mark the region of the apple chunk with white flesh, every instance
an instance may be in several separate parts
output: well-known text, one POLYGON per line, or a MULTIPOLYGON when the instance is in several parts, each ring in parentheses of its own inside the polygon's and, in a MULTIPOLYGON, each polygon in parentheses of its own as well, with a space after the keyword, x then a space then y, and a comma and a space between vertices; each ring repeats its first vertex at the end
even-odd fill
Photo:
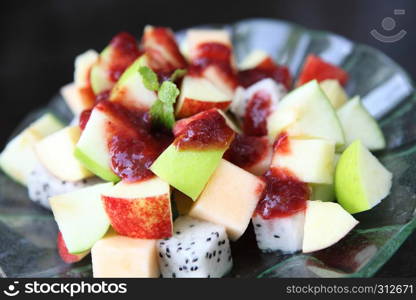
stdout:
POLYGON ((65 194, 55 196, 50 198, 50 203, 53 214, 66 245, 69 253, 74 254, 83 252, 91 248, 95 242, 102 238, 108 230, 110 223, 101 200, 101 194, 112 187, 112 183, 104 183, 88 187, 65 194))
MULTIPOLYGON (((320 184, 312 183, 309 185, 311 189, 311 193, 310 200, 320 200, 324 202, 333 201, 335 200, 335 184, 334 182, 331 184, 320 184)), ((341 155, 336 153, 334 156, 334 173, 333 173, 335 176, 335 170, 340 156, 341 155)))
POLYGON ((145 110, 149 109, 157 99, 156 91, 152 91, 146 88, 143 83, 143 79, 140 73, 139 74, 139 69, 144 66, 148 66, 148 57, 145 55, 143 55, 135 61, 132 65, 127 68, 115 85, 112 90, 110 96, 110 101, 119 102, 127 107, 136 109, 145 110))
POLYGON ((335 146, 333 142, 320 139, 299 139, 283 136, 278 140, 273 157, 271 166, 275 168, 284 169, 288 170, 302 182, 310 183, 333 184, 335 146))
POLYGON ((26 186, 29 174, 36 165, 38 161, 35 153, 33 147, 36 143, 45 137, 63 128, 63 124, 53 115, 48 113, 41 117, 20 133, 10 141, 0 155, 0 166, 3 171, 14 180, 26 186))
POLYGON ((90 118, 86 125, 76 146, 74 154, 77 159, 88 169, 93 173, 104 180, 116 182, 120 180, 118 176, 111 170, 111 158, 108 146, 108 139, 107 124, 111 121, 111 117, 107 115, 105 111, 100 109, 99 103, 92 111, 90 118))
POLYGON ((145 180, 131 183, 127 182, 120 182, 110 189, 103 193, 102 198, 106 212, 115 231, 121 235, 128 236, 133 238, 160 239, 172 236, 172 216, 170 202, 170 188, 168 184, 159 178, 155 177, 145 180))
POLYGON ((92 89, 96 95, 108 91, 112 88, 126 68, 134 62, 141 52, 139 49, 138 44, 134 37, 128 33, 122 32, 113 37, 109 44, 100 54, 98 59, 91 68, 90 80, 92 89))
POLYGON ((58 231, 57 244, 57 249, 60 256, 64 262, 69 263, 74 263, 80 261, 86 256, 91 252, 88 250, 80 253, 74 254, 69 253, 66 245, 61 233, 59 232, 58 231))
POLYGON ((156 240, 146 239, 137 239, 118 235, 110 231, 105 237, 95 243, 91 250, 93 277, 98 278, 155 278, 159 277, 159 272, 156 240))
POLYGON ((91 87, 90 78, 90 72, 92 67, 97 61, 99 56, 97 52, 93 50, 89 50, 81 54, 76 57, 75 61, 74 82, 66 85, 60 89, 61 94, 74 115, 78 115, 84 110, 92 108, 95 102, 95 96, 93 91, 91 87))
POLYGON ((205 188, 197 200, 190 209, 189 216, 193 217, 224 226, 230 239, 234 241, 239 239, 245 231, 249 223, 263 190, 265 185, 263 181, 259 178, 225 160, 221 160, 220 164, 210 179, 205 188))
POLYGON ((315 79, 309 83, 305 84, 294 90, 281 99, 277 106, 275 111, 269 116, 267 121, 268 127, 268 134, 270 138, 274 140, 280 133, 285 132, 290 136, 294 137, 311 138, 320 138, 335 142, 338 147, 344 145, 344 135, 336 113, 326 96, 315 79))
POLYGON ((321 82, 320 81, 320 86, 321 88, 324 92, 334 108, 335 109, 337 109, 343 105, 348 101, 348 97, 338 80, 332 79, 328 79, 321 82))
POLYGON ((231 97, 218 88, 205 78, 201 77, 185 76, 182 82, 181 91, 175 113, 178 118, 182 118, 191 116, 200 112, 214 108, 225 110, 228 108, 231 103, 231 97))
MULTIPOLYGON (((187 44, 188 57, 191 65, 199 62, 197 61, 204 58, 205 52, 200 50, 207 46, 210 56, 213 51, 217 57, 220 53, 222 64, 227 64, 228 71, 225 70, 217 64, 209 64, 204 67, 201 75, 206 78, 219 88, 231 98, 237 85, 237 81, 234 73, 236 68, 233 54, 232 53, 232 45, 229 32, 225 30, 216 30, 196 29, 192 30, 188 30, 186 42, 187 44)), ((208 62, 212 57, 208 56, 208 62)))
POLYGON ((87 169, 75 158, 74 153, 75 147, 81 134, 81 129, 77 126, 70 126, 52 134, 43 139, 35 145, 35 151, 40 161, 50 173, 61 180, 74 182, 94 176, 88 169, 87 169))
POLYGON ((202 112, 182 121, 180 128, 176 128, 175 133, 178 135, 173 142, 156 160, 150 168, 152 172, 162 179, 194 200, 198 197, 219 164, 224 153, 228 148, 235 134, 233 130, 228 124, 226 119, 222 113, 216 109, 202 112), (201 143, 198 139, 203 140, 208 139, 208 141, 202 143, 202 147, 198 146, 192 147, 192 141, 197 144, 201 143), (215 145, 217 136, 221 136, 221 141, 220 145, 215 145), (191 146, 186 147, 180 146, 187 141, 191 141, 191 146))
POLYGON ((361 141, 357 140, 350 145, 342 154, 337 165, 335 175, 335 189, 338 202, 350 213, 358 213, 370 209, 379 203, 389 194, 392 184, 392 173, 387 170, 369 150, 365 148, 361 141))
POLYGON ((359 96, 356 96, 336 111, 344 131, 347 146, 356 140, 360 140, 366 148, 372 151, 384 149, 386 145, 385 139, 382 131, 374 118, 370 114, 362 104, 359 96))
POLYGON ((76 83, 70 83, 60 88, 60 92, 65 101, 65 102, 75 116, 80 114, 83 111, 92 107, 90 103, 85 101, 85 99, 82 94, 80 90, 75 84, 76 83))
POLYGON ((249 53, 243 60, 239 65, 239 70, 245 70, 254 68, 270 57, 267 53, 262 50, 257 49, 249 53))
POLYGON ((186 62, 180 51, 175 39, 174 33, 169 28, 163 27, 156 27, 147 25, 144 30, 142 41, 142 43, 145 53, 150 57, 150 68, 154 70, 160 70, 164 72, 169 72, 178 69, 182 69, 186 68, 186 62))
POLYGON ((186 42, 186 51, 188 55, 189 60, 191 61, 197 58, 199 54, 198 48, 201 44, 208 43, 218 43, 223 44, 231 48, 232 46, 229 32, 225 30, 197 29, 192 29, 187 31, 186 42))
POLYGON ((349 213, 342 208, 339 204, 331 202, 313 201, 307 201, 307 206, 305 214, 304 235, 302 250, 305 253, 317 251, 331 246, 340 240, 358 224, 358 221, 353 218, 349 213))

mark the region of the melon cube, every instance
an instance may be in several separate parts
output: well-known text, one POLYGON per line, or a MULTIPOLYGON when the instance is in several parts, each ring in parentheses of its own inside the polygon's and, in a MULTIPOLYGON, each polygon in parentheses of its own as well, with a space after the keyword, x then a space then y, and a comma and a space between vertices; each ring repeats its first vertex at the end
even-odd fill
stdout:
POLYGON ((248 225, 262 193, 265 183, 259 178, 244 170, 225 160, 221 160, 220 164, 208 182, 200 196, 191 208, 189 215, 193 217, 224 226, 230 239, 235 241, 244 233, 248 225))
POLYGON ((95 243, 91 251, 93 271, 93 276, 97 278, 112 277, 154 278, 159 277, 159 271, 157 253, 156 240, 140 239, 131 238, 110 233, 102 239, 95 243))

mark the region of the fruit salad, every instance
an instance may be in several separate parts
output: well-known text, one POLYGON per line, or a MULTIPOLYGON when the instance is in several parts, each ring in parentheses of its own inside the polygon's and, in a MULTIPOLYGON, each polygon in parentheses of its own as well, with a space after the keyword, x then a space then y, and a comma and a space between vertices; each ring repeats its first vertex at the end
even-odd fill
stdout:
POLYGON ((10 141, 0 155, 0 166, 9 177, 27 187, 30 199, 51 210, 58 226, 57 249, 64 262, 72 263, 91 258, 94 277, 223 277, 233 268, 232 244, 237 243, 251 225, 254 229, 259 251, 279 254, 308 253, 331 247, 349 233, 359 222, 353 215, 371 209, 389 194, 393 176, 372 153, 387 146, 383 134, 375 119, 369 114, 358 95, 348 95, 344 89, 349 79, 348 72, 312 53, 307 55, 297 77, 287 67, 262 50, 256 48, 241 61, 235 59, 229 32, 225 30, 190 29, 180 46, 170 28, 147 26, 140 40, 126 32, 118 33, 101 52, 89 50, 76 57, 73 82, 62 87, 61 93, 74 118, 70 124, 64 124, 51 113, 46 113, 10 141))

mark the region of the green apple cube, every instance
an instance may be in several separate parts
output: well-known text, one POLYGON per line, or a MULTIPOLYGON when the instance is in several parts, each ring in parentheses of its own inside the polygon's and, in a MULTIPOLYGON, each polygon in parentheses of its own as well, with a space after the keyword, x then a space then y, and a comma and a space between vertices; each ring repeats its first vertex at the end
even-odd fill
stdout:
POLYGON ((23 185, 27 185, 27 177, 37 163, 37 158, 33 149, 33 146, 39 141, 45 137, 63 128, 63 124, 51 113, 47 113, 33 123, 10 141, 0 155, 0 168, 10 177, 23 185))
POLYGON ((81 54, 76 57, 75 61, 74 82, 77 87, 85 87, 89 85, 90 83, 89 76, 92 65, 98 61, 99 55, 95 50, 90 49, 81 54))
POLYGON ((301 181, 308 183, 333 184, 334 165, 335 145, 333 142, 321 139, 305 139, 287 138, 288 151, 280 151, 277 149, 274 154, 272 160, 271 167, 290 171, 294 175, 301 181))
POLYGON ((112 50, 111 46, 107 46, 100 54, 100 56, 96 63, 91 67, 90 77, 91 85, 93 90, 96 95, 104 91, 110 90, 114 84, 110 79, 108 74, 107 63, 111 56, 112 50))
MULTIPOLYGON (((312 183, 311 185, 310 183, 311 193, 310 200, 320 200, 324 202, 331 202, 335 200, 335 192, 334 183, 330 184, 320 184, 312 183)), ((334 158, 334 171, 339 160, 340 154, 335 153, 334 158)))
POLYGON ((173 143, 162 153, 152 165, 150 169, 158 176, 180 191, 194 200, 199 196, 211 176, 217 168, 226 149, 216 150, 179 150, 173 143))
POLYGON ((304 232, 302 250, 304 253, 308 253, 324 249, 331 246, 339 241, 351 231, 359 222, 355 219, 337 203, 317 201, 307 201, 307 205, 305 213, 304 232))
POLYGON ((105 211, 103 203, 101 199, 101 195, 110 189, 114 185, 111 183, 103 183, 78 190, 69 193, 56 196, 50 198, 50 205, 56 221, 61 232, 69 253, 74 254, 83 252, 90 249, 94 243, 103 237, 108 230, 110 225, 109 219, 105 211))
POLYGON ((88 178, 94 175, 90 172, 75 158, 74 153, 75 146, 78 141, 81 134, 81 130, 79 126, 68 126, 44 138, 34 146, 35 152, 42 165, 53 175, 60 180, 73 182, 88 178))
POLYGON ((337 110, 338 117, 342 125, 344 131, 346 142, 345 146, 347 146, 356 140, 360 140, 367 149, 372 150, 380 150, 385 148, 386 144, 383 133, 376 121, 370 114, 362 104, 359 96, 356 96, 340 108, 337 110))
POLYGON ((321 82, 320 81, 320 86, 331 103, 335 110, 336 109, 337 109, 346 103, 348 99, 348 97, 346 93, 341 85, 338 80, 332 79, 328 79, 321 82))
POLYGON ((392 184, 392 175, 362 143, 361 141, 357 140, 350 145, 342 154, 336 168, 335 179, 335 191, 338 202, 350 213, 358 213, 370 209, 379 203, 389 194, 392 184))
POLYGON ((280 133, 285 132, 290 136, 294 137, 311 138, 320 138, 329 140, 335 142, 338 147, 344 145, 344 136, 341 125, 339 121, 336 113, 327 97, 322 90, 316 80, 310 82, 299 87, 288 94, 279 102, 275 111, 267 119, 268 134, 271 139, 275 139, 280 133))
POLYGON ((121 180, 111 169, 111 158, 108 147, 108 139, 107 124, 109 121, 109 117, 102 111, 96 108, 92 112, 89 120, 84 130, 83 131, 75 149, 75 157, 88 169, 93 173, 104 180, 114 182, 121 180))
POLYGON ((142 77, 139 72, 139 68, 144 66, 148 66, 147 59, 147 55, 141 55, 133 64, 129 66, 121 76, 112 90, 110 97, 111 101, 119 102, 123 104, 128 107, 131 107, 139 109, 149 109, 153 104, 157 98, 156 92, 148 89, 144 86, 142 77))

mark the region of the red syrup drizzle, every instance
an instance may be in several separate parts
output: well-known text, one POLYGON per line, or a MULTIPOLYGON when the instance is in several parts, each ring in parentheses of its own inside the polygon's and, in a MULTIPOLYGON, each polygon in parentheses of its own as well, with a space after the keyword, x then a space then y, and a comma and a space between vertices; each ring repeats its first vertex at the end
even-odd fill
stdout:
POLYGON ((238 85, 237 77, 233 69, 231 64, 232 58, 232 54, 231 49, 228 45, 220 43, 213 42, 209 42, 200 44, 197 49, 197 53, 195 57, 192 61, 190 67, 189 65, 188 74, 191 76, 202 76, 205 70, 209 67, 213 66, 217 68, 221 73, 224 79, 228 84, 234 88, 238 85))
POLYGON ((188 149, 197 150, 220 149, 227 148, 233 140, 235 133, 227 124, 225 119, 216 109, 212 109, 200 113, 192 117, 194 119, 181 128, 179 136, 175 139, 174 144, 181 150, 190 150, 188 149))
POLYGON ((248 102, 246 108, 244 117, 243 130, 246 135, 253 136, 263 136, 267 135, 267 118, 271 111, 271 101, 270 96, 267 92, 261 91, 257 91, 253 96, 248 102))
POLYGON ((106 129, 108 141, 108 146, 111 159, 111 167, 115 174, 127 182, 136 182, 155 176, 149 169, 154 160, 163 152, 172 141, 172 137, 171 133, 152 128, 149 114, 146 112, 129 110, 120 104, 107 101, 101 101, 95 108, 104 112, 109 118, 106 129))
POLYGON ((248 168, 252 166, 261 160, 268 152, 269 143, 267 138, 262 137, 239 135, 237 135, 234 139, 229 148, 224 154, 224 158, 234 164, 242 168, 248 168))
POLYGON ((239 84, 245 88, 246 88, 259 81, 266 78, 270 78, 274 80, 279 83, 283 84, 288 91, 292 85, 292 80, 289 69, 285 66, 275 64, 271 58, 266 58, 264 61, 254 68, 249 69, 238 72, 238 76, 239 84))
POLYGON ((306 209, 306 202, 309 198, 310 194, 309 188, 307 184, 298 180, 290 171, 280 169, 272 168, 263 175, 266 185, 260 200, 254 213, 259 215, 264 219, 269 219, 287 217, 306 209))

